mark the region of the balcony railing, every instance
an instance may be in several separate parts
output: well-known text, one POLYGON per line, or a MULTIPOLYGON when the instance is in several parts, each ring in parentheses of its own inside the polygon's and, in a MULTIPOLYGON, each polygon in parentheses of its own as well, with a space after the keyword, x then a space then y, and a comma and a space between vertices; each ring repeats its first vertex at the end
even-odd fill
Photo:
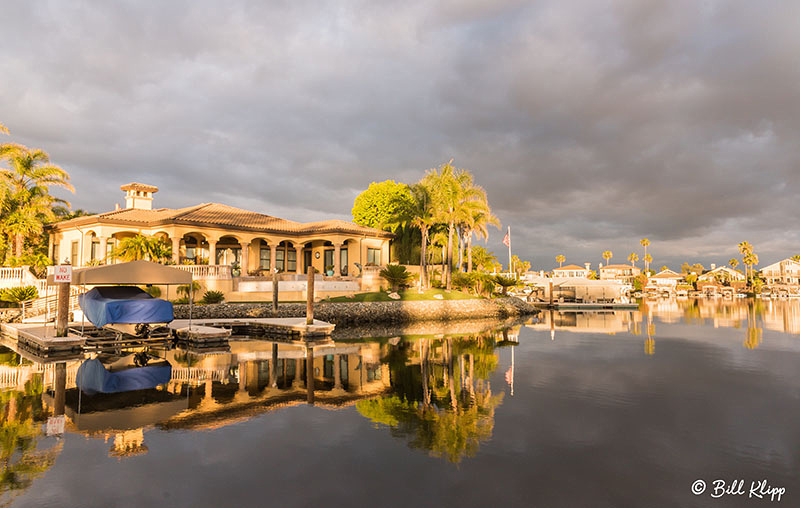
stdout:
POLYGON ((231 268, 229 265, 175 265, 175 267, 191 272, 195 280, 209 280, 232 279, 231 268))

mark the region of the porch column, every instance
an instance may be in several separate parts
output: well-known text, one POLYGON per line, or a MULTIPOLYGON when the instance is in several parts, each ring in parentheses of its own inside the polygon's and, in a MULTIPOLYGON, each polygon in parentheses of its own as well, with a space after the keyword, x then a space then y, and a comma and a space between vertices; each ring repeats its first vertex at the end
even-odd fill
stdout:
POLYGON ((217 241, 215 240, 208 240, 209 248, 209 255, 208 264, 211 265, 216 265, 216 249, 217 241))
POLYGON ((337 243, 334 246, 334 276, 340 276, 341 274, 340 259, 341 245, 337 243))
POLYGON ((108 237, 100 237, 100 251, 98 254, 100 261, 101 259, 105 265, 111 260, 106 259, 107 248, 108 242, 108 237))
POLYGON ((54 253, 54 233, 53 235, 52 233, 48 235, 48 254, 50 258, 57 261, 58 255, 57 257, 57 253, 54 253))
POLYGON ((172 260, 178 265, 180 261, 180 245, 181 237, 172 237, 172 260))
POLYGON ((274 272, 277 266, 276 262, 277 252, 277 244, 273 243, 270 243, 270 264, 269 268, 270 272, 274 272))
POLYGON ((296 274, 303 274, 303 263, 304 261, 302 256, 303 246, 295 243, 296 257, 296 274))
POLYGON ((250 269, 249 264, 249 257, 250 243, 241 243, 241 267, 243 276, 247 275, 250 269))
POLYGON ((334 389, 342 389, 341 378, 341 363, 339 354, 335 354, 333 359, 334 363, 334 389))

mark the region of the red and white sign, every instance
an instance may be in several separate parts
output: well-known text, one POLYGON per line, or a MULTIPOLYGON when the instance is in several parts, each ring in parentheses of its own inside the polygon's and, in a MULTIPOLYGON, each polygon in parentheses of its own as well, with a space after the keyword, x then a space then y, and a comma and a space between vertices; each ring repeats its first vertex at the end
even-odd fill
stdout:
POLYGON ((65 416, 63 415, 57 416, 49 417, 46 424, 46 435, 49 436, 60 435, 64 434, 65 424, 65 416))
POLYGON ((54 283, 72 283, 72 265, 56 265, 54 268, 54 283))

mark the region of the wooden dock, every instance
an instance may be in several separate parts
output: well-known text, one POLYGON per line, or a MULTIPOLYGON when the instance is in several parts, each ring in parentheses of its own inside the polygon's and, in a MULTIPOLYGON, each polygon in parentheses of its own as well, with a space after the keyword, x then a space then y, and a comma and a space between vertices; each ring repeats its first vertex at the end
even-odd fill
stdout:
POLYGON ((62 352, 78 352, 82 351, 85 345, 85 338, 70 332, 67 337, 55 337, 55 330, 53 326, 47 326, 43 324, 29 323, 31 324, 13 323, 5 323, 0 325, 0 332, 6 337, 26 347, 26 349, 43 353, 62 352))
POLYGON ((169 326, 175 331, 179 338, 188 338, 200 341, 216 338, 226 338, 231 335, 276 336, 297 338, 330 336, 336 325, 315 319, 312 325, 306 324, 306 318, 231 318, 193 319, 189 330, 189 320, 182 319, 173 321, 169 326))

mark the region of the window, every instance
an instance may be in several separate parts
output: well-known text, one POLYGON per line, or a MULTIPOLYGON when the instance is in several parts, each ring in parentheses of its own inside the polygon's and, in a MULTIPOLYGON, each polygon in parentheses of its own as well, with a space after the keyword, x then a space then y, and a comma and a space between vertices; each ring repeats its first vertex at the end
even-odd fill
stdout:
POLYGON ((260 258, 259 267, 262 269, 270 269, 270 258, 271 252, 268 246, 262 244, 260 251, 260 258))
POLYGON ((340 265, 341 275, 348 275, 348 251, 345 245, 340 252, 340 265))
POLYGON ((329 266, 334 266, 334 250, 332 249, 326 249, 324 252, 324 267, 326 271, 329 266))
POLYGON ((100 240, 95 237, 91 241, 90 258, 92 261, 100 259, 100 240))
POLYGON ((70 262, 73 266, 77 266, 79 261, 79 241, 72 241, 71 245, 70 262))
POLYGON ((279 272, 285 271, 285 248, 281 248, 276 251, 276 267, 279 272))
POLYGON ((323 370, 323 377, 330 378, 334 377, 334 355, 327 355, 324 357, 323 370))
POLYGON ((105 255, 106 259, 106 263, 109 263, 113 262, 113 258, 112 254, 114 247, 114 240, 110 238, 107 242, 105 255))
POLYGON ((58 259, 59 255, 59 245, 58 243, 54 243, 53 248, 53 250, 51 259, 54 264, 59 264, 60 260, 58 259))
POLYGON ((377 265, 381 265, 381 250, 374 248, 367 248, 367 264, 377 265))
POLYGON ((295 272, 297 268, 297 253, 295 249, 287 249, 287 270, 285 271, 291 272, 295 272))

